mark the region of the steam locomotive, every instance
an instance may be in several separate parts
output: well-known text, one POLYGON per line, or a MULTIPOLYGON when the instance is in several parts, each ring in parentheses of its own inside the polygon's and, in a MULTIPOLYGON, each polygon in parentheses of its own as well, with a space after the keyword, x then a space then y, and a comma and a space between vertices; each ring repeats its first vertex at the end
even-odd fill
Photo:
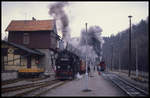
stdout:
POLYGON ((83 66, 84 68, 83 64, 81 68, 81 61, 79 57, 80 56, 78 56, 73 53, 66 50, 64 50, 60 52, 59 51, 58 56, 56 60, 56 73, 55 75, 56 79, 62 79, 60 80, 65 79, 71 79, 71 80, 75 78, 75 76, 79 71, 79 73, 84 70, 83 66))

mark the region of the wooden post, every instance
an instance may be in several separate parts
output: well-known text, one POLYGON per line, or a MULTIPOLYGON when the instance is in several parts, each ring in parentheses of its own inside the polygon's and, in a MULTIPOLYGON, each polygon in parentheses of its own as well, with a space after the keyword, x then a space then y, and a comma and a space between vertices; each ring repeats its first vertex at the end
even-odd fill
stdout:
POLYGON ((138 79, 138 43, 136 43, 136 76, 138 79))
POLYGON ((20 67, 21 65, 21 54, 20 56, 20 67))
POLYGON ((30 55, 28 56, 27 57, 27 68, 31 68, 31 55, 30 55))

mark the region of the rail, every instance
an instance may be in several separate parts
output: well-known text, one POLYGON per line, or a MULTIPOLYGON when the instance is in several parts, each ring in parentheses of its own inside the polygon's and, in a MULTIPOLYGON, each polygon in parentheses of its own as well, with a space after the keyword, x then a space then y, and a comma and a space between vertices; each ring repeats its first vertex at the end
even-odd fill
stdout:
POLYGON ((31 83, 29 84, 16 86, 4 88, 2 90, 2 96, 32 96, 32 95, 36 96, 42 94, 44 92, 45 92, 53 88, 59 86, 63 84, 64 82, 54 79, 55 80, 43 81, 44 82, 31 83), (45 90, 44 88, 47 88, 48 87, 48 89, 46 89, 46 91, 45 90), (37 94, 32 94, 35 93, 37 94), (52 88, 49 88, 50 87, 52 88))
POLYGON ((124 80, 118 77, 117 75, 113 74, 109 74, 107 75, 110 80, 120 88, 127 94, 130 96, 148 96, 148 93, 145 91, 139 88, 124 80))

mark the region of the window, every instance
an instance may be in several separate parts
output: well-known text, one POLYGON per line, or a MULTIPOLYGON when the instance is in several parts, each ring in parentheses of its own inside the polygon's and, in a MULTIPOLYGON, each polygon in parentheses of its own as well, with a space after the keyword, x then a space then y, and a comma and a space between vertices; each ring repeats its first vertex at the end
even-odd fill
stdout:
POLYGON ((23 44, 29 44, 29 39, 30 41, 29 37, 29 33, 24 33, 23 38, 23 44))

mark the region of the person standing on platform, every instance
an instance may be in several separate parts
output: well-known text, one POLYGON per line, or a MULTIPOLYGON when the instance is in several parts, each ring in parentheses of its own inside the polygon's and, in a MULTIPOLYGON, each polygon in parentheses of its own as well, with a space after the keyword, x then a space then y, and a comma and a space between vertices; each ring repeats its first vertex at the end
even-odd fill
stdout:
POLYGON ((101 63, 99 63, 98 66, 98 74, 101 75, 101 71, 100 73, 101 69, 101 63))
POLYGON ((88 76, 90 73, 90 67, 88 65, 88 76))

